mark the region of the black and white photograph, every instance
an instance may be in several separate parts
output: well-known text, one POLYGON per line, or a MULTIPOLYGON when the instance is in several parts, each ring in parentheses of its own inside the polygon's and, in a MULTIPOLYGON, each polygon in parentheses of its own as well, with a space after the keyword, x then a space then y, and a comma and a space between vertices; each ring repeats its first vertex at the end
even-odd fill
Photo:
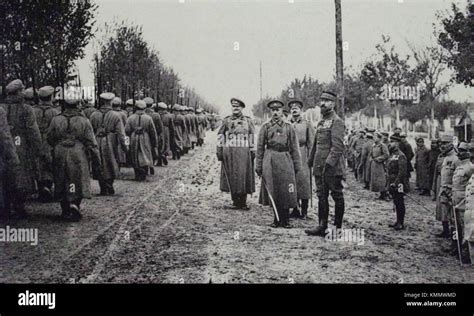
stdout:
POLYGON ((377 301, 391 312, 461 314, 473 315, 474 253, 474 1, 465 0, 0 0, 0 315, 86 312, 95 308, 68 304, 86 296, 97 303, 108 291, 119 313, 125 298, 143 300, 142 292, 160 297, 160 304, 187 304, 183 292, 211 312, 218 295, 230 301, 245 293, 253 300, 263 292, 276 294, 260 303, 287 312, 320 297, 309 309, 322 314, 326 300, 330 309, 369 311, 377 301), (361 302, 359 307, 343 306, 361 302))

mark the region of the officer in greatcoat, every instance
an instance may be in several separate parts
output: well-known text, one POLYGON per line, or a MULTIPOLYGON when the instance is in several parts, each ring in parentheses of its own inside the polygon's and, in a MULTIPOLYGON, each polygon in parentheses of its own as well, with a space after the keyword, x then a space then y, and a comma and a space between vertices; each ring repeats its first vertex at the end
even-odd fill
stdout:
POLYGON ((222 162, 221 167, 220 186, 220 190, 224 192, 230 192, 234 208, 247 210, 249 208, 247 204, 247 195, 255 192, 254 160, 255 158, 255 129, 250 117, 243 115, 242 111, 245 106, 244 102, 236 98, 232 98, 230 102, 232 107, 232 115, 225 117, 217 134, 218 141, 216 150, 218 160, 222 162))
POLYGON ((301 169, 301 160, 299 150, 298 138, 294 129, 290 123, 286 122, 283 113, 284 103, 279 100, 272 100, 267 105, 271 111, 272 115, 271 120, 263 124, 259 132, 257 144, 256 173, 261 176, 262 182, 259 199, 259 203, 263 205, 270 205, 274 211, 274 222, 271 227, 279 227, 290 228, 289 217, 289 209, 297 207, 297 193, 295 172, 297 174, 301 169))

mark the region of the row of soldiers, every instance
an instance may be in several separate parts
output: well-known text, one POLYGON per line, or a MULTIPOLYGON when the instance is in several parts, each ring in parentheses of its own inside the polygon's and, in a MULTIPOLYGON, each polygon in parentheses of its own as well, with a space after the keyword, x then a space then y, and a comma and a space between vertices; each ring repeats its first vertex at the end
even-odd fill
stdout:
POLYGON ((436 219, 442 223, 442 232, 434 235, 443 238, 451 239, 451 245, 446 249, 451 255, 460 255, 460 260, 464 262, 469 261, 468 250, 468 242, 470 237, 465 235, 465 219, 466 201, 470 197, 466 192, 466 188, 470 179, 474 172, 474 166, 471 162, 474 158, 474 143, 469 144, 462 141, 456 148, 453 142, 453 137, 445 134, 439 139, 432 139, 430 150, 426 146, 422 137, 416 137, 416 148, 414 152, 406 139, 406 134, 402 133, 400 128, 396 128, 390 138, 386 132, 377 132, 372 129, 361 129, 348 135, 346 144, 348 165, 352 168, 355 178, 364 185, 365 189, 380 193, 379 199, 386 200, 393 199, 397 219, 395 223, 388 225, 397 230, 404 230, 405 207, 404 198, 410 191, 410 179, 412 171, 416 171, 416 188, 421 195, 430 196, 433 192, 433 199, 436 203, 436 219))
POLYGON ((162 102, 155 105, 153 99, 148 97, 138 101, 128 100, 123 108, 121 99, 109 92, 101 93, 99 109, 94 107, 88 102, 82 107, 82 96, 80 90, 72 87, 65 92, 62 106, 54 104, 54 88, 50 86, 41 87, 37 92, 40 104, 34 104, 34 91, 25 88, 21 80, 16 79, 6 86, 7 99, 0 106, 0 145, 1 149, 0 162, 0 220, 5 221, 11 217, 26 218, 25 203, 32 194, 38 193, 39 200, 43 202, 60 201, 63 220, 76 221, 81 219, 80 205, 83 198, 90 197, 90 176, 99 182, 100 195, 115 195, 114 182, 119 176, 121 167, 133 167, 136 181, 145 181, 147 174, 154 174, 154 166, 168 165, 168 157, 178 160, 196 146, 202 146, 209 123, 207 114, 201 109, 193 109, 177 104, 173 105, 170 113, 167 105, 162 102))

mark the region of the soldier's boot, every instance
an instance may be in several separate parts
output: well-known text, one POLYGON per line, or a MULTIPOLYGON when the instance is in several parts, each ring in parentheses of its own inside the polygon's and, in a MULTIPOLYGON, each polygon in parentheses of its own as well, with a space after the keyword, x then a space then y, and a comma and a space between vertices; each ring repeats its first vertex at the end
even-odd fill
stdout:
POLYGON ((335 201, 335 215, 334 224, 338 229, 342 228, 343 216, 344 216, 345 208, 344 199, 342 193, 333 193, 333 198, 335 201))
POLYGON ((299 206, 296 206, 296 207, 292 209, 291 213, 289 215, 290 218, 299 218, 301 217, 300 213, 300 209, 299 206))
POLYGON ((404 224, 405 208, 404 204, 401 204, 396 206, 397 219, 397 223, 393 228, 396 230, 401 230, 405 229, 404 224))
POLYGON ((155 169, 153 167, 149 167, 148 171, 149 169, 149 174, 151 175, 155 175, 155 169))
POLYGON ((305 230, 305 233, 310 236, 317 236, 324 237, 326 234, 327 224, 327 220, 322 219, 322 220, 319 226, 313 229, 311 229, 305 230))
POLYGON ((28 219, 30 215, 26 212, 25 207, 26 199, 27 193, 26 195, 26 190, 22 189, 18 190, 15 196, 13 206, 14 214, 14 218, 19 220, 28 219))
POLYGON ((163 166, 162 157, 160 157, 162 156, 158 157, 157 161, 157 165, 158 167, 162 167, 163 166))
POLYGON ((239 208, 242 210, 247 210, 251 209, 247 206, 247 194, 240 194, 238 199, 239 203, 239 208))
POLYGON ((72 203, 71 203, 69 207, 69 209, 71 213, 70 220, 74 222, 77 222, 81 220, 82 218, 82 214, 80 213, 80 209, 79 205, 72 203))
POLYGON ((472 264, 471 257, 469 251, 469 244, 467 241, 463 243, 461 247, 461 262, 464 264, 472 264))
POLYGON ((111 179, 107 181, 107 194, 110 195, 114 195, 115 193, 114 187, 113 185, 114 181, 115 180, 111 179))
POLYGON ((281 222, 282 220, 282 227, 288 229, 292 228, 291 224, 290 226, 289 213, 289 209, 283 209, 280 216, 282 217, 281 222))
POLYGON ((168 164, 168 160, 166 156, 162 156, 163 163, 166 167, 168 164))
POLYGON ((449 223, 443 221, 442 223, 443 229, 441 233, 435 234, 436 237, 443 238, 449 238, 450 236, 449 227, 449 223))
POLYGON ((60 216, 60 219, 65 220, 69 220, 71 216, 71 212, 69 208, 70 206, 68 201, 64 200, 63 199, 60 203, 61 208, 62 212, 60 216))
POLYGON ((99 180, 100 191, 99 195, 103 196, 107 195, 108 191, 107 190, 107 185, 106 181, 102 180, 99 180))
POLYGON ((302 199, 301 202, 301 218, 305 220, 307 217, 309 201, 308 199, 302 199))

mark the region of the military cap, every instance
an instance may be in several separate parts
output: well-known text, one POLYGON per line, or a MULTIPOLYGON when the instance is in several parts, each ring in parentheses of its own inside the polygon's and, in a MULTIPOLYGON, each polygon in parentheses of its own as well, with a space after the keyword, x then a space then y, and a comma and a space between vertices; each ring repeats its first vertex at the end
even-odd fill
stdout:
POLYGON ((367 132, 366 137, 370 138, 374 138, 372 137, 374 136, 373 133, 368 133, 367 132))
POLYGON ((23 93, 24 94, 24 98, 27 99, 34 99, 34 91, 32 87, 25 89, 23 93))
POLYGON ((145 103, 147 107, 152 105, 154 102, 154 100, 150 97, 145 97, 143 100, 145 103))
POLYGON ((284 107, 284 103, 282 101, 278 100, 272 100, 267 103, 267 107, 269 107, 271 109, 277 107, 275 108, 279 108, 284 107))
POLYGON ((464 142, 460 142, 457 149, 459 150, 457 151, 469 151, 470 149, 470 145, 468 143, 464 142))
POLYGON ((303 104, 302 100, 298 99, 294 99, 289 101, 288 102, 287 104, 290 109, 291 109, 293 105, 296 105, 300 107, 301 108, 303 108, 303 104))
POLYGON ((401 134, 400 132, 400 137, 402 138, 406 138, 407 137, 406 133, 402 132, 401 134))
POLYGON ((375 131, 374 136, 382 138, 383 136, 384 135, 380 132, 376 132, 375 131))
POLYGON ((146 104, 145 101, 141 100, 137 100, 139 101, 136 101, 135 106, 138 109, 143 110, 146 108, 146 104))
POLYGON ((449 135, 442 135, 440 139, 440 142, 443 143, 452 143, 453 141, 453 137, 449 135))
POLYGON ((105 92, 101 94, 100 93, 100 98, 107 101, 111 101, 115 98, 115 94, 110 92, 105 92))
POLYGON ((359 129, 358 132, 361 133, 366 134, 366 131, 363 129, 359 129))
POLYGON ((196 114, 197 112, 198 114, 203 112, 203 109, 199 108, 197 108, 196 110, 196 114))
POLYGON ((234 97, 230 99, 230 103, 235 102, 239 103, 240 105, 241 106, 245 108, 245 103, 241 100, 237 98, 234 97))
POLYGON ((389 135, 389 133, 387 132, 381 132, 381 133, 384 137, 388 137, 389 135))
POLYGON ((43 98, 51 96, 54 92, 55 91, 54 87, 50 86, 43 86, 45 87, 41 87, 38 92, 38 96, 43 98))
POLYGON ((122 102, 121 98, 117 97, 115 97, 112 101, 112 103, 111 101, 112 106, 119 106, 123 103, 122 102))
POLYGON ((162 102, 159 102, 157 106, 159 109, 163 109, 165 110, 169 108, 167 106, 166 103, 162 102))
POLYGON ((128 106, 132 106, 133 104, 133 99, 129 99, 126 101, 126 105, 128 106))
POLYGON ((421 137, 417 137, 416 139, 416 143, 424 143, 424 139, 421 137))
POLYGON ((180 111, 181 109, 180 105, 179 104, 175 104, 172 106, 172 110, 176 111, 180 111))
POLYGON ((392 134, 390 137, 391 142, 392 141, 396 141, 399 142, 401 141, 401 137, 400 136, 396 134, 392 134))
POLYGON ((24 86, 21 80, 19 79, 18 79, 11 81, 6 87, 7 94, 8 93, 15 93, 24 89, 24 86))
POLYGON ((323 91, 323 92, 320 98, 321 100, 325 100, 334 101, 334 103, 337 99, 337 95, 330 91, 323 91))
POLYGON ((367 131, 369 133, 375 133, 376 131, 376 129, 372 128, 368 128, 367 131))

